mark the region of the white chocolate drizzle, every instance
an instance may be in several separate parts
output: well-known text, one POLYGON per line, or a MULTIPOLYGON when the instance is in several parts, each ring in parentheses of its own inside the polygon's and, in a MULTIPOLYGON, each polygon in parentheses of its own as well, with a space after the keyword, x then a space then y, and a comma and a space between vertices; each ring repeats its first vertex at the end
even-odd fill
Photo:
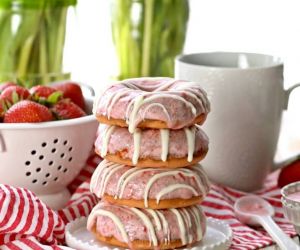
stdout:
POLYGON ((97 216, 105 216, 110 218, 114 223, 117 227, 124 241, 124 242, 129 243, 129 238, 126 232, 124 224, 122 222, 119 217, 118 217, 113 213, 109 211, 97 208, 98 209, 93 210, 90 215, 88 219, 87 226, 89 229, 90 231, 95 223, 95 220, 97 216))
POLYGON ((169 193, 170 193, 175 190, 180 189, 188 189, 192 191, 194 195, 194 196, 198 196, 198 192, 192 187, 188 185, 184 184, 172 184, 174 185, 170 185, 162 189, 156 196, 156 200, 157 204, 159 204, 161 197, 169 193))
MULTIPOLYGON (((144 103, 144 99, 143 95, 139 95, 141 96, 136 97, 133 102, 129 103, 134 105, 131 111, 127 121, 126 121, 129 126, 128 127, 128 131, 131 133, 133 133, 135 130, 137 124, 135 124, 136 122, 136 117, 140 108, 143 104, 144 103)), ((131 106, 132 105, 128 105, 128 110, 130 110, 131 106)))
POLYGON ((153 169, 149 168, 145 169, 141 169, 137 170, 132 173, 123 181, 123 185, 121 187, 120 194, 119 192, 118 198, 120 198, 120 200, 123 196, 123 194, 127 184, 135 177, 141 173, 149 171, 153 171, 153 169))
POLYGON ((157 236, 159 234, 163 236, 162 241, 167 244, 171 242, 171 238, 176 241, 176 238, 171 233, 175 231, 170 228, 169 220, 176 220, 179 231, 179 238, 183 245, 189 244, 202 239, 202 225, 201 221, 205 218, 201 209, 199 206, 192 206, 187 208, 158 210, 146 209, 140 209, 104 204, 106 203, 100 203, 94 207, 88 219, 87 227, 90 231, 96 223, 97 217, 102 216, 110 218, 120 233, 124 241, 129 245, 131 240, 140 240, 137 238, 129 239, 130 232, 124 223, 126 216, 121 221, 121 217, 118 217, 118 212, 115 212, 106 210, 106 206, 111 208, 116 206, 120 210, 119 213, 124 214, 129 213, 136 216, 137 219, 141 221, 143 225, 147 228, 147 233, 150 245, 156 247, 160 244, 159 240, 157 236), (169 213, 173 214, 172 217, 166 215, 169 213))
POLYGON ((144 111, 141 116, 142 116, 142 120, 145 120, 145 117, 147 113, 150 109, 154 107, 158 107, 161 108, 167 118, 168 121, 172 120, 171 119, 169 114, 165 107, 162 104, 158 103, 151 103, 153 104, 149 104, 144 110, 144 111))
MULTIPOLYGON (((189 128, 184 128, 185 134, 186 134, 186 138, 188 153, 187 158, 188 162, 192 162, 193 160, 195 150, 197 126, 193 126, 189 128)), ((133 165, 137 164, 140 156, 140 152, 142 136, 143 133, 141 129, 138 128, 133 131, 133 142, 134 150, 132 160, 133 165)), ((169 151, 170 129, 160 129, 161 145, 161 160, 165 162, 168 157, 169 151)), ((101 157, 105 157, 107 155, 110 138, 114 131, 117 126, 108 126, 104 131, 102 136, 102 140, 101 157)))
POLYGON ((111 134, 112 134, 116 126, 108 126, 104 133, 103 137, 103 141, 101 151, 101 157, 107 156, 106 155, 108 150, 108 146, 111 134))
POLYGON ((155 233, 154 226, 148 216, 146 215, 140 210, 136 208, 130 208, 131 210, 132 211, 142 220, 146 227, 147 227, 150 241, 155 246, 159 245, 158 244, 158 241, 155 233))
POLYGON ((109 120, 111 116, 111 113, 112 109, 117 101, 122 97, 131 92, 131 90, 126 90, 128 91, 122 91, 111 96, 112 98, 112 99, 109 103, 108 107, 107 108, 107 116, 109 120))
POLYGON ((192 126, 194 127, 188 128, 183 129, 185 130, 187 140, 188 148, 188 156, 187 160, 188 162, 192 162, 193 158, 194 151, 195 149, 195 137, 196 127, 192 126))
MULTIPOLYGON (((133 173, 137 171, 137 169, 136 168, 132 168, 130 169, 122 174, 123 175, 119 178, 116 191, 117 191, 117 194, 121 193, 120 192, 121 187, 123 190, 123 187, 125 183, 124 183, 127 177, 129 176, 133 173)), ((115 199, 116 198, 120 198, 119 195, 116 195, 115 199)), ((104 163, 105 165, 105 162, 104 163)))
MULTIPOLYGON (((180 175, 184 178, 192 178, 196 184, 179 184, 181 183, 167 185, 154 196, 158 204, 163 196, 174 191, 178 189, 187 189, 191 191, 194 196, 200 196, 204 197, 207 193, 210 184, 206 175, 202 169, 198 164, 189 168, 180 168, 173 170, 167 170, 163 168, 129 168, 118 178, 118 182, 115 189, 114 199, 122 199, 127 186, 130 182, 135 180, 138 176, 143 174, 147 172, 156 171, 156 173, 150 176, 146 183, 143 192, 143 197, 140 198, 144 200, 144 207, 148 208, 149 193, 150 193, 152 185, 157 181, 165 177, 172 176, 180 175)), ((112 163, 104 159, 99 165, 95 171, 92 177, 90 186, 91 192, 95 193, 97 197, 102 198, 104 194, 107 194, 107 186, 111 179, 117 172, 122 170, 125 166, 120 164, 112 163)), ((191 183, 187 179, 187 183, 191 183)))
POLYGON ((191 232, 191 228, 192 224, 191 223, 191 219, 188 213, 185 208, 183 208, 180 210, 179 211, 182 215, 184 219, 187 224, 187 233, 188 243, 191 244, 193 240, 193 236, 191 232))
POLYGON ((190 210, 191 208, 190 212, 191 210, 192 214, 194 217, 197 228, 197 240, 201 240, 203 236, 202 233, 201 222, 198 209, 195 207, 191 207, 190 210))
POLYGON ((157 213, 156 214, 156 210, 150 209, 146 209, 147 212, 153 217, 157 230, 162 230, 162 226, 160 222, 160 220, 157 213))
POLYGON ((140 129, 135 129, 133 136, 134 140, 134 151, 132 159, 132 163, 135 165, 137 164, 139 157, 140 153, 141 137, 141 133, 142 133, 140 129))
POLYGON ((161 160, 165 162, 167 160, 169 147, 169 130, 167 129, 160 129, 161 139, 161 160))
POLYGON ((181 81, 170 78, 162 78, 158 79, 148 78, 149 79, 144 79, 144 81, 157 81, 156 83, 148 84, 143 82, 143 79, 130 79, 117 83, 121 86, 115 90, 108 90, 110 94, 106 94, 106 98, 103 98, 103 102, 99 102, 100 96, 95 103, 97 107, 101 106, 105 107, 107 117, 110 119, 113 108, 121 98, 132 95, 132 99, 126 107, 125 116, 126 123, 128 124, 130 133, 133 133, 135 128, 145 117, 147 110, 143 111, 143 115, 139 114, 140 108, 146 104, 153 101, 155 102, 148 104, 153 107, 152 104, 162 107, 165 114, 167 124, 171 121, 169 112, 160 101, 155 99, 165 98, 174 99, 177 101, 183 102, 185 106, 191 108, 191 113, 194 117, 194 119, 199 115, 203 113, 209 113, 210 107, 206 92, 202 89, 198 83, 192 82, 181 81), (195 104, 197 104, 197 109, 195 105, 195 104))
POLYGON ((181 241, 183 245, 186 245, 187 243, 186 231, 187 231, 182 217, 180 213, 177 209, 171 208, 173 209, 170 209, 175 215, 177 218, 178 223, 179 227, 181 241))
POLYGON ((156 210, 157 213, 163 224, 163 231, 165 238, 164 237, 164 241, 167 245, 170 241, 170 234, 169 225, 163 213, 158 210, 156 210))

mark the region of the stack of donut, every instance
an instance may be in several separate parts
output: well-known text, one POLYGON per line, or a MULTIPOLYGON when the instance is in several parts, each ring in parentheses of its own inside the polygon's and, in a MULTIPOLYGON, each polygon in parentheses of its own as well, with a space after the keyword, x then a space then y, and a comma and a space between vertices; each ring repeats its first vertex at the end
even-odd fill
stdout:
POLYGON ((98 240, 111 245, 134 249, 172 249, 192 244, 202 240, 206 227, 206 219, 199 205, 209 191, 209 182, 206 175, 198 162, 205 157, 208 150, 208 138, 199 126, 204 122, 210 109, 210 105, 206 94, 197 83, 178 80, 170 78, 138 78, 121 81, 111 86, 95 101, 94 112, 100 123, 98 138, 95 143, 96 152, 104 159, 97 168, 92 177, 90 185, 91 191, 101 200, 93 209, 88 219, 88 230, 92 231, 98 240))

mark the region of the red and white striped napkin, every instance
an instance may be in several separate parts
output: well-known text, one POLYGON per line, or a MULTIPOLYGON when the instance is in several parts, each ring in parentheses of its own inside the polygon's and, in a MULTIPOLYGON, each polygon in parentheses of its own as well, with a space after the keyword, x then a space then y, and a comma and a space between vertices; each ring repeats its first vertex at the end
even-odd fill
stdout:
MULTIPOLYGON (((69 186, 70 191, 74 192, 70 201, 64 209, 56 212, 50 209, 37 198, 30 191, 20 188, 15 188, 5 185, 0 185, 0 249, 24 250, 29 249, 39 250, 46 249, 62 249, 58 246, 64 243, 64 228, 65 224, 73 220, 82 216, 88 216, 92 208, 97 202, 96 198, 89 190, 89 180, 92 173, 100 161, 99 157, 94 155, 89 158, 86 166, 75 180, 69 186)), ((234 233, 234 237, 231 249, 236 250, 241 250, 256 249, 268 246, 273 244, 272 240, 263 229, 259 228, 253 229, 241 223, 236 217, 233 211, 233 205, 236 199, 246 194, 229 188, 213 185, 211 191, 205 200, 202 205, 207 216, 213 217, 222 220, 230 225, 234 233)), ((264 189, 256 193, 270 202, 274 207, 276 212, 274 218, 278 225, 290 236, 295 236, 296 234, 292 226, 284 217, 280 199, 280 190, 276 187, 277 173, 272 173, 266 181, 264 189)))

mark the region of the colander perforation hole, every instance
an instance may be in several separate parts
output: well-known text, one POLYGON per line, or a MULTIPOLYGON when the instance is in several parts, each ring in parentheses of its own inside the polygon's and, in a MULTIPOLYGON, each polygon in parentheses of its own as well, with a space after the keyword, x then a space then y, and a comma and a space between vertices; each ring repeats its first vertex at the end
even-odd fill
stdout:
POLYGON ((44 186, 47 185, 47 181, 45 181, 41 184, 44 186))
POLYGON ((70 162, 71 162, 73 158, 71 157, 67 160, 70 162))
POLYGON ((44 159, 44 155, 40 155, 39 158, 39 160, 43 160, 44 159))
POLYGON ((67 168, 63 170, 63 173, 65 173, 69 170, 67 168))
POLYGON ((36 168, 36 172, 40 172, 41 170, 41 168, 36 168))
POLYGON ((57 139, 58 138, 54 139, 53 143, 56 144, 57 144, 59 140, 57 139))
POLYGON ((31 153, 31 155, 35 155, 36 154, 36 150, 32 150, 31 153))
POLYGON ((26 172, 26 176, 30 176, 31 174, 31 172, 26 172))
POLYGON ((56 152, 56 148, 53 148, 51 151, 51 153, 55 153, 56 152))
POLYGON ((45 177, 47 178, 50 177, 50 173, 46 173, 45 177))
POLYGON ((57 169, 59 170, 63 169, 62 168, 61 164, 60 167, 59 165, 57 169))
POLYGON ((49 166, 52 166, 53 165, 53 161, 50 161, 49 164, 49 166))
POLYGON ((64 158, 65 154, 63 153, 59 156, 62 158, 64 158))
POLYGON ((68 150, 70 153, 73 149, 73 147, 70 147, 68 150))
POLYGON ((55 176, 54 181, 58 181, 58 177, 56 177, 55 176))
POLYGON ((68 141, 66 139, 63 143, 63 145, 67 145, 68 141))
POLYGON ((26 161, 25 164, 27 166, 28 166, 32 163, 30 161, 26 161))
POLYGON ((47 145, 46 141, 45 143, 44 141, 41 145, 42 147, 46 147, 47 145))
POLYGON ((33 184, 37 183, 37 179, 35 179, 33 180, 32 181, 33 184))

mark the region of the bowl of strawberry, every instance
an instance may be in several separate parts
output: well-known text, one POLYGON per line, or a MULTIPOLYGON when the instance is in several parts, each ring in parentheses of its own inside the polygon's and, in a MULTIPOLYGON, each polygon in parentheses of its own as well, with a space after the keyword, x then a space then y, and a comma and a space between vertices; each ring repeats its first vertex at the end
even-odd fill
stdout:
POLYGON ((61 82, 50 85, 38 85, 28 89, 12 82, 8 82, 0 85, 0 183, 28 188, 51 207, 57 209, 63 207, 68 200, 70 195, 66 187, 78 174, 84 165, 92 149, 98 125, 97 121, 92 114, 93 97, 84 97, 80 85, 73 82, 61 82))

